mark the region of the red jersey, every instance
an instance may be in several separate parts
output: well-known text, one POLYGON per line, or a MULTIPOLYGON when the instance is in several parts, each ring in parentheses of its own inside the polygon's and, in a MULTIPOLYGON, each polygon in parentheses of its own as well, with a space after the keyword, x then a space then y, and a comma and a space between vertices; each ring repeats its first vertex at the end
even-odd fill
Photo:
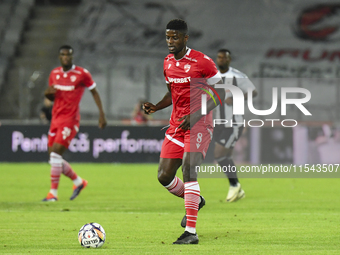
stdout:
MULTIPOLYGON (((181 59, 177 60, 175 59, 173 54, 170 54, 165 58, 163 67, 166 83, 170 85, 170 89, 172 98, 172 102, 173 108, 170 121, 170 125, 177 127, 184 120, 177 121, 182 117, 198 110, 201 108, 201 96, 204 92, 198 88, 198 87, 207 89, 207 85, 214 85, 221 79, 220 75, 213 60, 201 52, 188 48, 187 52, 181 59)), ((203 116, 199 122, 203 122, 208 125, 212 125, 212 110, 205 116, 203 116)))
POLYGON ((85 87, 89 88, 90 90, 96 87, 96 83, 92 79, 91 74, 85 69, 81 67, 73 65, 71 69, 65 72, 64 72, 62 67, 58 67, 52 70, 49 77, 49 86, 53 86, 57 91, 55 95, 54 103, 52 113, 52 123, 76 122, 80 122, 79 104, 81 99, 84 92, 85 87))

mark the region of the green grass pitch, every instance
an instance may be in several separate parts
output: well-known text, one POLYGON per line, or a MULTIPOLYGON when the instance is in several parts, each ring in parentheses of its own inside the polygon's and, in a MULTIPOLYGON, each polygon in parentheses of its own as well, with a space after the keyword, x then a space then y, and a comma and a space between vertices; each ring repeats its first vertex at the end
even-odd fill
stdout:
POLYGON ((0 163, 1 180, 0 199, 0 254, 7 254, 339 254, 340 179, 241 179, 247 198, 235 203, 224 203, 228 188, 228 180, 220 178, 207 178, 199 180, 202 195, 206 198, 207 204, 199 213, 197 229, 200 241, 199 245, 177 246, 171 245, 183 232, 180 222, 184 214, 184 201, 168 193, 157 181, 157 164, 72 164, 75 171, 90 182, 88 186, 73 202, 69 200, 72 190, 72 181, 62 176, 59 188, 59 201, 52 203, 39 202, 49 191, 49 167, 48 163, 34 164, 30 163, 18 164, 0 163), (78 229, 87 222, 98 222, 103 226, 107 234, 107 240, 103 247, 98 249, 86 249, 81 247, 77 239, 78 229))

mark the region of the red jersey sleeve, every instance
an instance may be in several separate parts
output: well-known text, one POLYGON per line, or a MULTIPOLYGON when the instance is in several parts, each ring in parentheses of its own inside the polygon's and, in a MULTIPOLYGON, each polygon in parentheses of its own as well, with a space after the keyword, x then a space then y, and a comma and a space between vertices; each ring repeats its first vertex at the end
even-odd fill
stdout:
POLYGON ((48 85, 51 86, 54 84, 52 72, 51 72, 49 76, 49 81, 48 85))
POLYGON ((165 81, 168 85, 169 83, 166 73, 166 67, 168 62, 166 57, 164 60, 163 68, 163 72, 165 79, 165 81))
POLYGON ((91 90, 96 87, 96 83, 93 80, 91 75, 89 71, 85 69, 83 69, 83 82, 84 86, 85 86, 91 90))
POLYGON ((166 75, 166 70, 164 70, 164 73, 165 81, 168 85, 169 83, 169 82, 166 75))
POLYGON ((215 64, 211 58, 206 55, 204 55, 200 60, 199 62, 201 70, 202 76, 203 77, 207 79, 207 83, 210 85, 214 85, 215 84, 219 81, 221 80, 221 76, 219 74, 215 64))

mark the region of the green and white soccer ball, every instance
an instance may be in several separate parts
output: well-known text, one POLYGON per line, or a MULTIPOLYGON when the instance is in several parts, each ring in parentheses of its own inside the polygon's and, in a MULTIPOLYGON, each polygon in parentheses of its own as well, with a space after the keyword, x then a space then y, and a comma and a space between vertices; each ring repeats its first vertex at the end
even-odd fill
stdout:
POLYGON ((80 244, 84 247, 89 248, 97 248, 101 247, 104 243, 106 238, 106 234, 105 231, 101 225, 97 223, 90 223, 83 225, 80 229, 78 235, 78 240, 80 244))

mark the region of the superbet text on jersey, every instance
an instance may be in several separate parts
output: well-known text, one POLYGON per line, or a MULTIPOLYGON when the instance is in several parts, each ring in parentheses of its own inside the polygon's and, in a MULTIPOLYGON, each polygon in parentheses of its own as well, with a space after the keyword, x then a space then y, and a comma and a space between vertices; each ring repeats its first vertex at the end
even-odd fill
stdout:
POLYGON ((64 72, 62 67, 59 67, 52 70, 49 79, 49 86, 53 86, 57 91, 55 97, 53 109, 52 114, 52 123, 71 122, 79 122, 80 118, 79 108, 79 104, 83 94, 86 87, 91 90, 96 87, 96 83, 92 79, 91 74, 85 69, 81 67, 73 65, 71 69, 65 72, 64 72))
MULTIPOLYGON (((215 65, 211 58, 198 51, 188 48, 187 52, 181 59, 177 60, 174 58, 173 54, 169 54, 164 61, 164 74, 166 82, 170 86, 173 108, 170 121, 170 125, 177 127, 183 121, 177 121, 182 117, 194 112, 200 108, 201 93, 205 93, 202 90, 193 88, 195 81, 199 80, 199 82, 203 87, 206 86, 216 84, 221 78, 215 65), (193 104, 193 101, 197 102, 197 104, 193 104)), ((200 121, 204 122, 208 125, 212 125, 212 118, 211 113, 203 117, 200 121)))

